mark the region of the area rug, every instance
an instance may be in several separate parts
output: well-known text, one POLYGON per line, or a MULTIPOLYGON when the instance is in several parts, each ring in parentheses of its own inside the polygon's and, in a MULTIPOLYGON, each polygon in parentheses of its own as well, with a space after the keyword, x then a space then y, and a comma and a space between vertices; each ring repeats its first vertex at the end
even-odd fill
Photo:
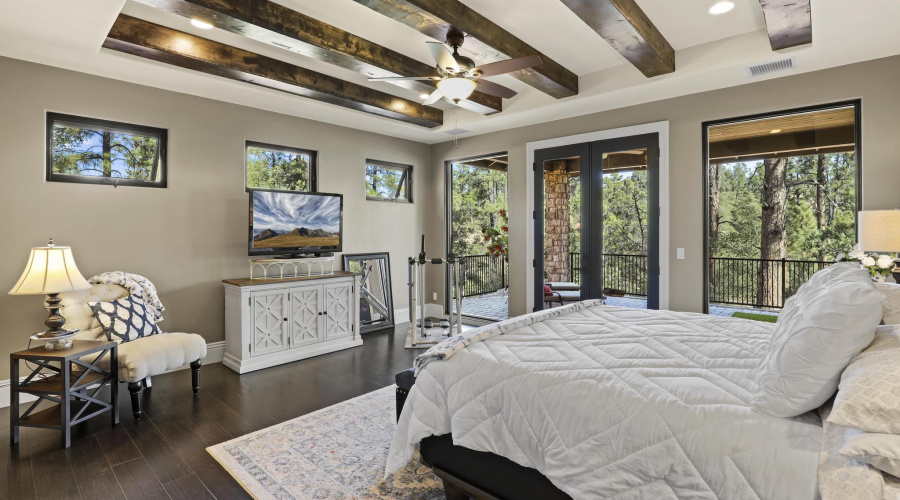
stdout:
POLYGON ((420 464, 417 456, 404 468, 385 480, 383 474, 395 426, 394 387, 387 387, 268 428, 207 448, 208 452, 257 500, 357 499, 444 499, 442 483, 427 466, 420 464))

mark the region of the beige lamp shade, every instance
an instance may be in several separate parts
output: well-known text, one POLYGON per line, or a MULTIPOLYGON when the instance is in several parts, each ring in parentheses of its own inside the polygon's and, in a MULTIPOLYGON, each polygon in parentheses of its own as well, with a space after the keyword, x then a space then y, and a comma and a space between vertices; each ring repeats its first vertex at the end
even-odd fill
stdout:
POLYGON ((900 252, 900 210, 873 210, 871 211, 859 211, 858 216, 858 238, 860 249, 865 251, 880 252, 900 252))
POLYGON ((48 246, 32 248, 30 257, 23 273, 9 294, 16 295, 53 294, 87 289, 91 286, 80 273, 75 263, 70 247, 52 245, 52 240, 48 246))

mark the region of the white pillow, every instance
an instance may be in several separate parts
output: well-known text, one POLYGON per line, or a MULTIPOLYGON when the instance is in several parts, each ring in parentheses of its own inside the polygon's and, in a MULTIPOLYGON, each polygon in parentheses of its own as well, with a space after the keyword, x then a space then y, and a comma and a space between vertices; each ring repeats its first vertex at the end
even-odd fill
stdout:
POLYGON ((835 398, 834 408, 829 418, 833 422, 843 426, 868 432, 887 434, 900 434, 900 325, 886 325, 877 327, 874 341, 852 361, 842 373, 838 392, 835 398))
POLYGON ((900 324, 900 284, 892 283, 876 283, 876 287, 883 296, 883 324, 888 325, 893 325, 900 324))
POLYGON ((778 417, 794 417, 819 407, 835 393, 841 373, 851 360, 871 343, 882 317, 882 297, 872 282, 868 273, 855 263, 839 263, 817 272, 786 303, 780 315, 767 353, 756 370, 758 389, 751 402, 751 407, 758 412, 778 417))
POLYGON ((844 444, 840 450, 840 454, 866 463, 882 471, 900 478, 900 435, 889 434, 869 433, 851 428, 846 434, 844 444))

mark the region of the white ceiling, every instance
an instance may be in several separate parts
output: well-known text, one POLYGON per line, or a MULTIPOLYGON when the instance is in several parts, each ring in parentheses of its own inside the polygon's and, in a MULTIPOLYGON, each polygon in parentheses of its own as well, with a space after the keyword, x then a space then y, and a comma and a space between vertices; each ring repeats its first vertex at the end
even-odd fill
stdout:
MULTIPOLYGON (((445 131, 457 127, 471 131, 462 137, 569 117, 714 89, 749 83, 743 66, 790 56, 796 57, 800 73, 900 54, 900 2, 893 0, 866 0, 865 6, 845 0, 813 0, 814 44, 775 53, 770 49, 758 0, 735 0, 735 10, 716 17, 706 13, 713 0, 636 0, 676 50, 677 72, 648 80, 558 0, 461 0, 466 4, 580 76, 580 94, 560 101, 505 75, 491 79, 521 93, 511 100, 504 100, 504 112, 486 117, 445 104, 445 126, 428 129, 279 92, 149 61, 99 48, 119 12, 253 51, 413 100, 417 93, 385 83, 368 83, 364 75, 218 30, 199 30, 181 17, 126 0, 50 0, 6 1, 0 22, 0 55, 366 130, 427 143, 442 142, 451 139, 445 131)), ((424 43, 430 38, 350 0, 273 0, 278 3, 422 61, 431 61, 424 43)))

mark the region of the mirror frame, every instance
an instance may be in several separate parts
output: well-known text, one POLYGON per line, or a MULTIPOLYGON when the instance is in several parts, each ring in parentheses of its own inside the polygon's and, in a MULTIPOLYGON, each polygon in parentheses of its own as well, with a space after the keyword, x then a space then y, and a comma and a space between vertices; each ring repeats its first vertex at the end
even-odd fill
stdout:
MULTIPOLYGON (((395 325, 395 320, 393 306, 393 295, 391 279, 390 258, 388 252, 370 252, 372 253, 343 254, 343 270, 350 271, 350 261, 375 260, 383 260, 384 264, 384 273, 382 277, 386 288, 385 292, 386 307, 389 313, 387 317, 382 321, 366 325, 360 323, 360 334, 389 329, 393 329, 395 325)), ((360 302, 365 300, 360 291, 360 302)), ((357 276, 357 284, 362 285, 357 276)))

